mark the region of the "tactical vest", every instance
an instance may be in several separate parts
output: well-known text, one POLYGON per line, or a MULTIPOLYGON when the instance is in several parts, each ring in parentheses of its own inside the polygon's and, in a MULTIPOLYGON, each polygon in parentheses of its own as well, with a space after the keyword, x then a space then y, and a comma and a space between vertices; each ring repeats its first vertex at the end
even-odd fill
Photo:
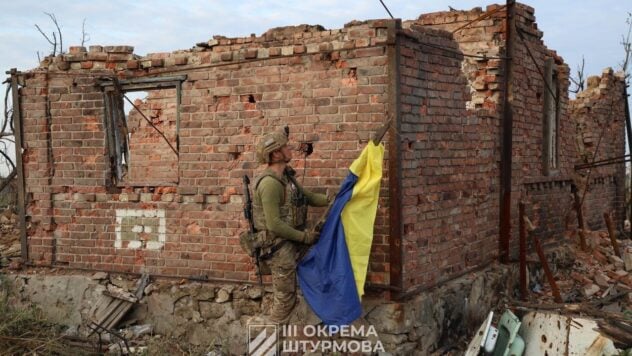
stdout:
MULTIPOLYGON (((279 179, 273 172, 266 170, 262 175, 257 178, 255 185, 255 196, 253 200, 253 214, 255 229, 258 231, 266 230, 265 215, 264 217, 263 206, 260 196, 256 192, 261 181, 266 178, 275 180, 284 186, 284 195, 281 200, 281 206, 279 207, 281 220, 292 227, 302 231, 305 227, 307 212, 307 200, 294 178, 284 174, 283 179, 279 179)), ((284 240, 268 230, 263 245, 273 245, 284 240)))

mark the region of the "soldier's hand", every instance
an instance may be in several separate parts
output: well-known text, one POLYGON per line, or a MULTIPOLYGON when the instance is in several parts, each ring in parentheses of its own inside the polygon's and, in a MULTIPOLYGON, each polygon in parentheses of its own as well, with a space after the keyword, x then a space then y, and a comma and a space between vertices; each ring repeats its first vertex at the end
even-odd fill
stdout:
POLYGON ((323 221, 319 222, 314 228, 314 231, 320 233, 324 225, 324 222, 323 221))
POLYGON ((311 245, 315 243, 318 239, 319 237, 319 233, 311 231, 305 231, 303 241, 304 244, 311 245))

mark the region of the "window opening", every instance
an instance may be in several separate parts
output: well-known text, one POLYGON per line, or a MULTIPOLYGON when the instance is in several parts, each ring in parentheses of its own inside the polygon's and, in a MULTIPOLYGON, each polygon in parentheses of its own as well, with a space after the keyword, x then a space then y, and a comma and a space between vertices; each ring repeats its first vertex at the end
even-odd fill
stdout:
POLYGON ((558 71, 554 63, 553 58, 547 58, 545 62, 545 74, 544 101, 543 115, 544 119, 543 126, 543 153, 544 175, 552 175, 559 167, 559 115, 560 111, 559 98, 559 91, 558 71))
POLYGON ((181 83, 187 76, 179 77, 126 80, 107 79, 102 81, 106 104, 105 121, 108 149, 112 171, 112 180, 115 185, 129 186, 174 185, 178 183, 179 111, 181 93, 181 83))

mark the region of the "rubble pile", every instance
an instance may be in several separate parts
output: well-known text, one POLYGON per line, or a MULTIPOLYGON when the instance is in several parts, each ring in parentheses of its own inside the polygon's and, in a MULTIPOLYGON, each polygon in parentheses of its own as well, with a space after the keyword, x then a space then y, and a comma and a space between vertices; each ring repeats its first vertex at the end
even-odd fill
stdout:
MULTIPOLYGON (((589 301, 596 301, 600 299, 625 294, 630 294, 632 290, 632 240, 627 239, 617 239, 620 257, 616 254, 607 231, 592 231, 585 233, 587 246, 586 252, 582 250, 579 243, 575 243, 576 235, 572 233, 567 235, 564 253, 568 254, 564 259, 568 261, 569 268, 558 268, 555 278, 563 300, 567 303, 579 303, 589 301)), ((532 284, 532 291, 540 294, 539 301, 545 303, 553 300, 550 284, 543 278, 542 285, 532 284)), ((632 298, 625 298, 629 302, 620 309, 632 309, 632 298)))
POLYGON ((594 231, 587 237, 588 251, 582 251, 577 246, 573 246, 575 265, 570 277, 577 283, 582 297, 586 299, 603 298, 625 292, 632 292, 632 239, 618 240, 620 256, 617 256, 607 232, 601 231, 594 231))
MULTIPOLYGON (((556 317, 574 320, 583 316, 592 319, 602 335, 612 340, 615 347, 625 350, 632 347, 632 241, 622 234, 621 239, 612 239, 607 231, 584 231, 585 247, 581 248, 579 231, 567 233, 562 246, 550 249, 547 254, 547 259, 552 267, 554 283, 558 288, 562 303, 556 302, 551 282, 545 278, 541 268, 529 268, 531 280, 529 286, 530 292, 527 297, 528 301, 513 301, 511 305, 524 312, 544 311, 558 315, 556 317)), ((530 327, 536 324, 530 323, 530 327)))
POLYGON ((0 268, 9 266, 12 262, 17 263, 17 261, 20 257, 21 253, 21 247, 19 237, 20 236, 17 216, 11 208, 8 208, 0 213, 0 268))

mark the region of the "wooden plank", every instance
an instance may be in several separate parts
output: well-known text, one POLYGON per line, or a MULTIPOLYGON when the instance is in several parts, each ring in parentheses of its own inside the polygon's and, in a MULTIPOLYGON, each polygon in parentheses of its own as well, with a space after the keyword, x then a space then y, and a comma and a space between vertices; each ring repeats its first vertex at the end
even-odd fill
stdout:
POLYGON ((91 320, 95 322, 100 324, 107 316, 109 314, 114 310, 116 306, 115 299, 110 297, 106 295, 102 295, 96 305, 92 314, 91 320))
POLYGON ((128 292, 124 293, 114 290, 103 291, 104 294, 109 296, 113 298, 127 301, 131 303, 136 303, 137 299, 134 295, 128 292))
POLYGON ((21 116, 19 92, 18 89, 18 73, 16 68, 10 69, 11 79, 12 102, 13 112, 14 133, 16 152, 16 162, 18 189, 18 200, 17 204, 19 220, 21 248, 21 255, 23 262, 28 262, 28 245, 26 231, 26 217, 25 186, 23 160, 22 154, 23 144, 23 137, 21 116))
POLYGON ((583 213, 582 204, 577 188, 574 184, 571 186, 571 190, 574 196, 574 207, 576 211, 578 222, 580 242, 580 247, 582 251, 587 251, 587 247, 585 235, 585 229, 583 213))
POLYGON ((542 264, 546 277, 548 281, 551 286, 552 292, 555 302, 562 303, 563 301, 560 294, 559 289, 554 278, 552 273, 549 267, 547 260, 540 243, 539 239, 535 235, 531 235, 538 255, 542 264))
POLYGON ((144 294, 144 290, 149 283, 150 279, 150 278, 149 274, 145 273, 143 273, 139 282, 139 284, 135 292, 135 297, 139 300, 141 299, 144 294))
POLYGON ((603 215, 608 231, 611 243, 615 252, 616 256, 621 257, 621 254, 618 243, 615 233, 614 226, 611 216, 607 211, 603 215))
POLYGON ((110 329, 115 327, 116 325, 125 315, 131 308, 134 304, 126 301, 120 300, 118 301, 120 302, 114 313, 111 314, 111 317, 109 322, 108 323, 107 328, 110 329))
POLYGON ((112 316, 119 313, 119 309, 123 302, 123 301, 115 299, 113 299, 109 309, 108 311, 103 313, 102 316, 97 322, 104 327, 109 328, 108 323, 109 325, 111 321, 114 317, 112 316))
POLYGON ((91 312, 91 321, 101 326, 106 329, 114 328, 117 324, 127 313, 143 295, 144 289, 149 282, 149 274, 143 274, 139 281, 135 294, 130 293, 117 287, 109 285, 107 291, 106 289, 91 312))

